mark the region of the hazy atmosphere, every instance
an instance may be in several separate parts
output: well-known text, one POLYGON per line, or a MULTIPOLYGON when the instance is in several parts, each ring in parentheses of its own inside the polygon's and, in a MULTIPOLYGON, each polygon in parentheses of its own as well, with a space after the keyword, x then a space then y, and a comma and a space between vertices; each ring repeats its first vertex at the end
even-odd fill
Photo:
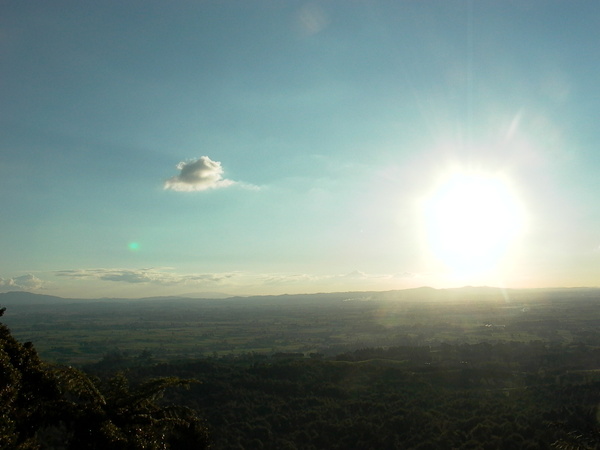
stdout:
POLYGON ((22 290, 67 297, 131 297, 197 294, 249 295, 485 285, 515 288, 597 286, 600 267, 600 163, 598 115, 600 108, 600 2, 567 1, 180 1, 0 1, 0 194, 0 292, 22 290))

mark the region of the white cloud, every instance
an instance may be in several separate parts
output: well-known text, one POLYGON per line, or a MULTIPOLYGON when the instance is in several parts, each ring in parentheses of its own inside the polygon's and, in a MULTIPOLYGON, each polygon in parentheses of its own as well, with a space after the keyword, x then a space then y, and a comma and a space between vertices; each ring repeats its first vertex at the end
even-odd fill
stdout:
POLYGON ((65 270, 54 272, 58 276, 76 279, 96 280, 127 283, 150 283, 164 285, 195 284, 210 285, 214 285, 219 283, 223 280, 233 277, 234 275, 229 273, 221 274, 176 274, 163 269, 150 268, 138 269, 102 268, 96 269, 85 269, 65 270))
POLYGON ((0 289, 7 290, 37 290, 45 288, 45 283, 34 275, 32 274, 27 274, 21 276, 5 279, 0 277, 0 289))
POLYGON ((354 271, 337 277, 341 279, 354 280, 389 280, 411 278, 415 277, 415 274, 408 272, 397 273, 391 274, 371 274, 367 273, 357 270, 354 271))
POLYGON ((155 294, 159 292, 171 294, 180 292, 179 288, 194 289, 198 288, 223 291, 236 295, 292 294, 318 292, 331 292, 399 289, 414 286, 413 274, 406 273, 394 274, 372 274, 359 271, 343 274, 274 273, 258 273, 238 271, 215 273, 180 273, 170 267, 128 269, 120 268, 99 268, 64 270, 54 272, 55 276, 86 282, 104 284, 107 288, 110 284, 115 289, 142 289, 137 292, 147 292, 151 288, 155 294), (131 288, 124 288, 125 284, 131 288))
POLYGON ((264 274, 259 276, 259 279, 266 285, 279 285, 302 284, 309 284, 313 282, 329 278, 327 277, 322 277, 306 274, 264 274))
POLYGON ((308 287, 312 286, 329 285, 342 289, 347 285, 353 286, 357 283, 368 282, 372 282, 374 287, 378 283, 395 282, 416 277, 414 273, 407 272, 391 274, 377 274, 367 273, 357 270, 344 274, 313 275, 307 274, 265 274, 257 276, 265 285, 303 285, 308 287))
POLYGON ((176 166, 180 173, 164 182, 164 189, 187 192, 196 191, 227 187, 236 183, 235 181, 224 179, 223 174, 224 172, 220 162, 211 160, 208 156, 202 156, 195 160, 183 161, 176 166))
POLYGON ((307 3, 299 11, 296 18, 298 27, 302 34, 306 36, 311 36, 317 34, 327 27, 330 21, 324 9, 315 3, 307 3))

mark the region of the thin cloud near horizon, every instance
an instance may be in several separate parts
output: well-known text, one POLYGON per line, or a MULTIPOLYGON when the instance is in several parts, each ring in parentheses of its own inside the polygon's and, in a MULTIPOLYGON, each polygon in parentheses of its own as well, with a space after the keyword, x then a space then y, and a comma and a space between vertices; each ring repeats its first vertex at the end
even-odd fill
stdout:
POLYGON ((212 273, 194 274, 179 274, 164 270, 155 268, 139 269, 98 268, 94 269, 77 269, 56 271, 54 274, 60 277, 66 277, 74 279, 91 279, 103 281, 130 283, 152 283, 164 285, 191 284, 195 283, 212 284, 217 284, 223 280, 233 277, 234 275, 230 273, 226 273, 216 274, 212 273))
MULTIPOLYGON (((239 295, 250 295, 257 294, 266 295, 270 287, 277 286, 297 287, 305 284, 308 293, 312 289, 322 290, 322 283, 334 282, 336 288, 342 289, 342 285, 353 284, 361 280, 382 281, 392 281, 398 278, 411 278, 415 274, 370 274, 358 270, 348 273, 328 274, 288 273, 254 273, 233 271, 229 272, 184 273, 178 272, 173 267, 149 267, 145 268, 85 268, 60 270, 46 273, 55 277, 70 279, 74 281, 97 282, 118 285, 143 285, 167 288, 186 285, 207 288, 234 289, 239 295), (261 287, 267 290, 263 293, 261 287)), ((0 278, 0 291, 13 290, 38 291, 47 289, 54 284, 31 274, 9 278, 0 278)), ((289 293, 297 293, 297 289, 291 289, 289 293)))

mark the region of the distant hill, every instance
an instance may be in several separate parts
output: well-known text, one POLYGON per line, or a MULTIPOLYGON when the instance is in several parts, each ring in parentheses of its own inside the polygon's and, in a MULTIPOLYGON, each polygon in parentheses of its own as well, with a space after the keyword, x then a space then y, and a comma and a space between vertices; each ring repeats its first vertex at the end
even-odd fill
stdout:
POLYGON ((20 291, 12 291, 4 293, 0 293, 0 306, 25 305, 56 303, 63 303, 77 301, 79 299, 68 299, 56 296, 46 295, 20 291))
POLYGON ((232 297, 232 295, 220 292, 207 291, 209 292, 194 292, 182 294, 177 297, 208 299, 219 299, 228 298, 232 297))
POLYGON ((361 291, 303 294, 295 294, 223 297, 224 294, 214 293, 206 293, 190 294, 183 296, 170 296, 135 298, 113 298, 91 299, 68 298, 20 291, 13 291, 0 294, 0 306, 35 305, 41 305, 90 302, 112 302, 171 301, 200 302, 213 301, 221 303, 238 303, 258 305, 296 304, 301 305, 361 301, 399 301, 420 302, 487 301, 508 302, 537 299, 541 299, 600 298, 600 288, 552 288, 530 289, 506 289, 494 287, 477 287, 467 286, 462 288, 439 289, 424 287, 410 289, 386 291, 361 291))

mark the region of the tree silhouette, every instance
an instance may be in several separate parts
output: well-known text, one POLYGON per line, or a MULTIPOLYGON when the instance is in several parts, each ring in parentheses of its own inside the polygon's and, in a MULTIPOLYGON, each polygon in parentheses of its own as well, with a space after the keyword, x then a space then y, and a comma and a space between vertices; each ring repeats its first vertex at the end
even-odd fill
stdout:
MULTIPOLYGON (((0 449, 38 449, 42 448, 93 449, 202 449, 208 447, 208 433, 204 423, 192 409, 178 406, 161 406, 156 402, 168 387, 187 386, 195 381, 169 377, 150 380, 131 387, 125 375, 121 373, 103 382, 89 377, 83 372, 71 367, 56 367, 43 363, 31 343, 20 344, 4 324, 0 324, 0 401, 2 408, 0 415, 0 449)), ((2 307, 0 316, 5 312, 2 307)))

